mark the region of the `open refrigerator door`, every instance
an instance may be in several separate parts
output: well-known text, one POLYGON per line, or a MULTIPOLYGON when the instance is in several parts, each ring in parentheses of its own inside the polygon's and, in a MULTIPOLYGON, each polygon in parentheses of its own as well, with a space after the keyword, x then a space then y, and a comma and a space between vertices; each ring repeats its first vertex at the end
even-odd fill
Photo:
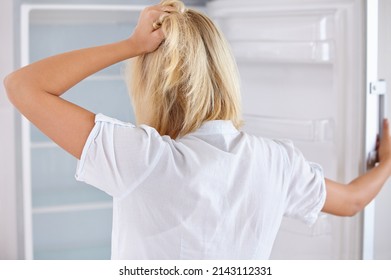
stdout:
MULTIPOLYGON (((208 4, 207 9, 209 14, 219 25, 232 47, 240 72, 245 131, 263 137, 291 139, 309 161, 317 162, 323 166, 325 177, 342 182, 348 182, 362 172, 364 167, 365 101, 365 7, 364 1, 341 0, 337 1, 311 0, 243 1, 217 0, 208 4)), ((284 219, 272 252, 272 259, 361 259, 361 217, 343 218, 323 214, 314 225, 309 227, 291 219, 284 219)))

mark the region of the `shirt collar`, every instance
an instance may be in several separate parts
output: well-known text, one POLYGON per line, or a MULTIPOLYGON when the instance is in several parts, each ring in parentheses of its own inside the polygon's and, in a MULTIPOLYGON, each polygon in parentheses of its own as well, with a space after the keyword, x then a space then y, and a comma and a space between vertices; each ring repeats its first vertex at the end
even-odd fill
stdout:
POLYGON ((233 134, 238 133, 238 131, 230 120, 210 120, 212 121, 207 121, 202 124, 200 128, 193 132, 189 133, 189 135, 202 135, 223 134, 233 134))

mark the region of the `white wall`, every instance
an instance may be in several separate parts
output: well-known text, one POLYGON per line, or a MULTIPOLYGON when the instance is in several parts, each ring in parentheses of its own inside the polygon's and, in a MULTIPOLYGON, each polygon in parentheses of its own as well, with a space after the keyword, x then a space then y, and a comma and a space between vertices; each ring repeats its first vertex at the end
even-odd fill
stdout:
MULTIPOLYGON (((18 259, 17 228, 16 188, 15 163, 15 126, 14 111, 6 96, 4 88, 1 82, 0 87, 0 126, 1 130, 0 139, 0 259, 18 259)), ((0 35, 1 41, 0 64, 0 80, 2 81, 7 73, 13 70, 14 64, 13 31, 13 17, 14 13, 13 6, 13 0, 1 0, 0 5, 0 35)))
MULTIPOLYGON (((391 222, 390 218, 391 212, 391 180, 389 180, 388 184, 385 185, 376 200, 375 227, 375 243, 374 245, 375 259, 391 259, 391 222)), ((391 38, 391 0, 379 0, 379 74, 379 78, 385 79, 388 83, 387 98, 388 100, 387 105, 387 117, 391 119, 391 38)))

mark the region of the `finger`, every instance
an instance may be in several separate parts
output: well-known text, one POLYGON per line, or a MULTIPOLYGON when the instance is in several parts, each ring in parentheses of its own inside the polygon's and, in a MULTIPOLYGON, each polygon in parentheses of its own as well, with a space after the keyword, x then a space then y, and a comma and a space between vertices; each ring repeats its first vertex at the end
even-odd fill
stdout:
POLYGON ((164 20, 169 14, 170 13, 161 13, 158 18, 158 19, 154 21, 152 25, 154 29, 155 30, 159 29, 161 26, 164 20))
POLYGON ((168 13, 175 12, 176 10, 176 8, 169 6, 162 6, 161 12, 162 11, 168 13))
POLYGON ((161 12, 166 12, 170 13, 171 12, 175 12, 177 9, 171 6, 166 5, 162 5, 158 4, 159 5, 150 6, 149 9, 161 12))
POLYGON ((384 119, 383 122, 383 138, 389 138, 390 136, 389 126, 389 122, 388 119, 384 119))
POLYGON ((160 29, 161 25, 161 23, 157 21, 156 21, 154 22, 153 22, 152 26, 154 31, 158 29, 160 29))
POLYGON ((163 41, 165 38, 164 34, 161 28, 158 29, 154 31, 154 36, 155 36, 161 41, 163 41))
POLYGON ((161 10, 159 11, 168 12, 173 12, 177 10, 175 7, 167 5, 162 5, 158 4, 160 5, 156 5, 157 9, 161 10))

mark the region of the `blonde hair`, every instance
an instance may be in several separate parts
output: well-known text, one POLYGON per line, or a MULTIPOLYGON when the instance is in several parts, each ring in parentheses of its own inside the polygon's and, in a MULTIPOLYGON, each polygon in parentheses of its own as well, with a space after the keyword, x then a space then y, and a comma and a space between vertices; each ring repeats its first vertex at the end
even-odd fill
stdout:
POLYGON ((168 135, 175 138, 185 135, 199 128, 204 121, 215 120, 231 120, 238 129, 241 125, 241 108, 239 82, 237 68, 227 42, 211 20, 206 16, 197 11, 190 9, 185 9, 183 2, 176 0, 164 0, 159 4, 175 7, 175 11, 170 13, 163 21, 161 26, 165 39, 156 51, 136 57, 131 63, 130 72, 127 73, 133 104, 136 108, 139 101, 146 97, 153 107, 148 125, 153 127, 162 135, 168 135))

